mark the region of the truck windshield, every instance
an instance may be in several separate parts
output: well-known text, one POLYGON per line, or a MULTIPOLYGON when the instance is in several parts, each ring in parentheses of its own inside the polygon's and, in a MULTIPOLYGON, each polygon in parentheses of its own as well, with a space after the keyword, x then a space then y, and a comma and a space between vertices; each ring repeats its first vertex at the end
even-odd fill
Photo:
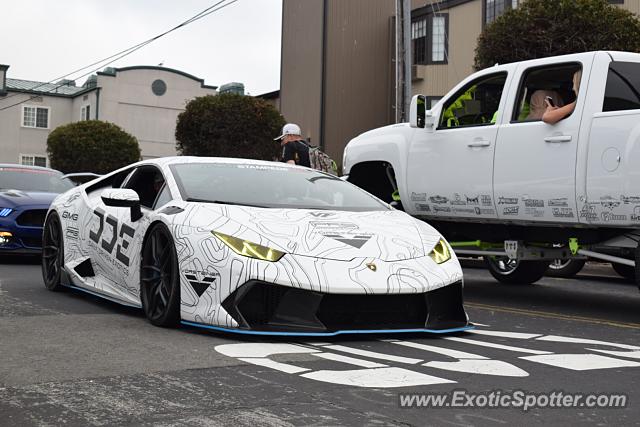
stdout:
POLYGON ((274 208, 298 208, 355 211, 370 211, 389 210, 389 207, 359 188, 336 177, 313 170, 296 167, 289 167, 278 163, 268 164, 215 163, 193 163, 177 164, 170 166, 184 200, 274 208))

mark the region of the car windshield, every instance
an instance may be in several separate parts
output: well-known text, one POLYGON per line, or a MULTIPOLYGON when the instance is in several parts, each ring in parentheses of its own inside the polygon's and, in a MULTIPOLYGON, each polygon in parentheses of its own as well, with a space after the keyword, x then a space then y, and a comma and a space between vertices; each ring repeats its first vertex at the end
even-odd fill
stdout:
POLYGON ((359 211, 367 211, 386 210, 390 208, 359 188, 336 177, 312 170, 272 164, 192 163, 171 165, 171 169, 180 189, 182 198, 189 201, 210 202, 272 208, 296 208, 359 211))
POLYGON ((74 187, 72 182, 67 179, 62 179, 63 175, 59 172, 54 170, 22 168, 16 167, 0 167, 0 189, 8 190, 9 189, 25 191, 41 192, 58 193, 62 193, 74 187))

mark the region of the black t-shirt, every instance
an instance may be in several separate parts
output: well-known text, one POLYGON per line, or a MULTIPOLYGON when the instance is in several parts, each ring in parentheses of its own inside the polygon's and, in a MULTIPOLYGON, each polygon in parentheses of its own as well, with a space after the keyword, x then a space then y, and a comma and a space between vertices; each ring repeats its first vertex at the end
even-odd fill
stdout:
POLYGON ((311 167, 309 156, 309 148, 307 144, 302 141, 298 140, 299 141, 291 141, 288 143, 284 144, 282 154, 282 161, 287 162, 290 160, 294 160, 296 165, 311 167))

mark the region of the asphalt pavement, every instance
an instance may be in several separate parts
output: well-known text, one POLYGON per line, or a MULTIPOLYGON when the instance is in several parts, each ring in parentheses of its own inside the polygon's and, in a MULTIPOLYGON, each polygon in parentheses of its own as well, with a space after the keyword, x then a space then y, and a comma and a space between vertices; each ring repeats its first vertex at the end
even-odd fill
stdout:
POLYGON ((0 426, 63 425, 73 426, 118 425, 204 426, 393 425, 505 426, 514 425, 634 425, 640 418, 640 345, 640 294, 635 286, 618 277, 608 266, 591 264, 575 279, 546 278, 533 286, 499 285, 483 268, 465 267, 465 296, 468 315, 477 325, 476 331, 451 335, 408 335, 344 336, 327 339, 273 339, 211 333, 189 328, 165 329, 152 326, 138 310, 127 308, 75 291, 53 293, 43 287, 39 265, 12 258, 0 260, 0 426), (614 394, 626 397, 626 407, 609 408, 573 407, 489 407, 487 400, 493 391, 494 396, 556 393, 589 395, 614 394), (464 392, 467 397, 454 405, 451 399, 440 405, 402 407, 420 396, 449 396, 464 392))

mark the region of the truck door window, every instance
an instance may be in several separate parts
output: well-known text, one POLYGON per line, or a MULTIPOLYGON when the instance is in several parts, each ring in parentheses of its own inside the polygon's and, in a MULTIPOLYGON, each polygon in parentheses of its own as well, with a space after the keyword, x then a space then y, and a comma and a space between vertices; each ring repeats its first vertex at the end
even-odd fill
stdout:
POLYGON ((551 66, 537 67, 527 70, 523 75, 518 95, 517 102, 511 122, 521 122, 540 121, 547 107, 545 99, 549 99, 556 107, 561 107, 575 101, 576 97, 573 88, 573 75, 582 69, 580 64, 576 63, 568 64, 555 64, 551 66))
POLYGON ((640 63, 622 62, 612 62, 609 67, 603 107, 603 112, 640 109, 640 63))
POLYGON ((482 77, 468 84, 446 101, 443 108, 439 123, 439 129, 444 129, 475 126, 491 125, 495 123, 496 118, 499 105, 506 79, 508 73, 505 72, 482 77))

